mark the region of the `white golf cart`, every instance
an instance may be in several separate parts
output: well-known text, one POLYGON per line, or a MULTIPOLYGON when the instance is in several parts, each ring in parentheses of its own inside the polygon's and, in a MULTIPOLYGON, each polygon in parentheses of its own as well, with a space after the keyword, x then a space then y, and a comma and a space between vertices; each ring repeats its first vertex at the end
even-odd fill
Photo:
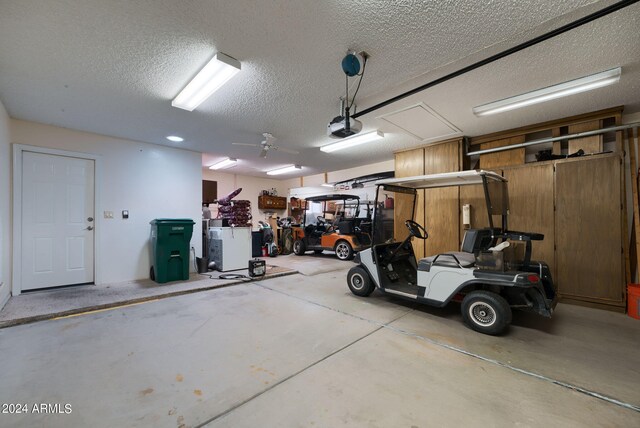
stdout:
POLYGON ((453 300, 461 302, 462 317, 467 325, 478 332, 494 335, 500 334, 511 322, 513 308, 531 311, 550 318, 557 303, 557 294, 546 262, 531 261, 531 242, 545 238, 540 234, 507 230, 508 203, 507 180, 494 172, 482 171, 463 171, 458 172, 389 179, 378 181, 373 227, 373 246, 358 253, 355 260, 358 265, 349 270, 347 281, 350 289, 356 296, 369 296, 376 287, 386 293, 441 308, 453 300), (428 239, 427 231, 413 220, 417 189, 423 189, 469 185, 482 186, 490 227, 482 229, 470 229, 466 231, 460 252, 449 252, 428 257, 416 261, 411 242, 411 238, 428 239), (392 192, 397 206, 404 206, 412 217, 404 222, 409 234, 403 242, 394 241, 394 212, 382 203, 392 192), (524 241, 524 255, 506 257, 503 249, 516 241, 524 241), (494 227, 493 215, 502 217, 501 227, 494 227))

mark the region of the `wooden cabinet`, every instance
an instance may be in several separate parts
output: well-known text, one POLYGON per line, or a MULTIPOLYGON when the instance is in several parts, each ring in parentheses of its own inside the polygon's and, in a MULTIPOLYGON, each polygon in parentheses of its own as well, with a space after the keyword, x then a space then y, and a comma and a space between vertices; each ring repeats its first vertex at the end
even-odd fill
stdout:
POLYGON ((510 199, 510 212, 508 218, 508 227, 512 230, 540 233, 544 234, 544 240, 532 242, 532 259, 544 261, 549 265, 553 278, 557 281, 554 244, 555 236, 554 188, 554 166, 550 161, 539 164, 533 164, 511 169, 505 168, 502 175, 508 180, 508 188, 510 199))
MULTIPOLYGON (((546 262, 550 267, 562 301, 621 311, 625 309, 626 259, 627 231, 624 217, 626 202, 622 164, 622 133, 613 135, 596 136, 553 143, 553 154, 568 154, 582 148, 586 153, 610 150, 614 153, 583 157, 536 162, 533 154, 542 148, 536 145, 529 150, 521 147, 502 152, 480 155, 477 163, 464 157, 461 142, 449 141, 395 153, 396 177, 455 171, 465 168, 490 169, 507 178, 510 200, 509 229, 545 234, 544 240, 533 242, 532 259, 546 262)), ((458 189, 446 188, 420 191, 414 220, 424 225, 430 238, 423 242, 413 240, 417 258, 458 249, 464 233, 461 216, 463 204, 471 204, 471 228, 488 227, 483 190, 478 186, 464 186, 458 189)), ((471 138, 469 151, 516 144, 551 136, 557 136, 620 124, 622 107, 587 114, 471 138)), ((401 241, 407 234, 403 221, 411 217, 411 207, 398 196, 396 200, 394 236, 401 241)), ((498 217, 494 217, 494 224, 500 225, 498 217)))
POLYGON ((621 159, 618 155, 588 157, 583 160, 562 162, 556 165, 556 238, 557 281, 560 293, 563 298, 622 307, 624 303, 624 263, 622 242, 621 159))
POLYGON ((285 197, 272 196, 268 195, 261 195, 258 199, 258 208, 264 210, 283 210, 287 208, 287 202, 285 197))
MULTIPOLYGON (((454 187, 445 188, 429 189, 424 190, 424 215, 425 219, 423 224, 430 237, 425 241, 425 254, 429 256, 452 251, 460 251, 458 225, 460 221, 459 198, 459 187, 454 187)), ((433 174, 457 171, 461 169, 460 159, 461 145, 459 141, 454 141, 432 145, 425 147, 424 159, 425 167, 425 174, 433 174)))
MULTIPOLYGON (((415 206, 415 216, 413 212, 412 196, 399 193, 394 194, 394 236, 397 241, 403 241, 408 235, 408 231, 405 225, 405 221, 412 218, 419 224, 424 225, 424 190, 419 190, 415 206)), ((395 153, 395 176, 396 178, 420 175, 424 174, 424 149, 421 148, 412 150, 395 153)), ((416 258, 419 259, 425 257, 425 246, 423 240, 414 239, 412 242, 416 258)))
MULTIPOLYGON (((510 210, 508 221, 509 229, 545 234, 544 240, 533 242, 531 259, 544 261, 549 265, 562 301, 592 305, 605 309, 623 310, 624 306, 624 258, 622 244, 622 208, 621 159, 617 154, 544 162, 503 168, 494 171, 508 179, 510 210)), ((460 188, 460 207, 469 203, 472 207, 471 223, 473 228, 488 227, 488 221, 484 207, 484 197, 480 187, 470 186, 460 188)))
MULTIPOLYGON (((568 154, 574 153, 581 149, 586 153, 599 153, 603 151, 603 134, 588 137, 569 140, 568 143, 568 154)), ((594 120, 592 121, 584 122, 568 126, 568 133, 570 134, 596 130, 602 128, 602 120, 594 120)))
MULTIPOLYGON (((506 150, 504 151, 480 155, 480 168, 485 170, 512 165, 520 165, 525 163, 525 148, 515 148, 517 149, 506 150)), ((518 144, 524 143, 525 139, 524 135, 514 137, 496 140, 481 144, 480 149, 482 150, 518 144)))
MULTIPOLYGON (((419 190, 416 202, 414 220, 425 227, 430 237, 426 240, 413 239, 412 243, 417 259, 443 252, 459 250, 459 233, 457 227, 459 220, 459 190, 454 188, 419 190)), ((395 177, 403 177, 457 171, 461 170, 462 164, 462 140, 458 138, 437 143, 431 144, 426 147, 395 153, 395 177)), ((410 196, 397 193, 395 197, 395 210, 394 235, 396 240, 403 240, 408 234, 404 221, 412 217, 410 196)))

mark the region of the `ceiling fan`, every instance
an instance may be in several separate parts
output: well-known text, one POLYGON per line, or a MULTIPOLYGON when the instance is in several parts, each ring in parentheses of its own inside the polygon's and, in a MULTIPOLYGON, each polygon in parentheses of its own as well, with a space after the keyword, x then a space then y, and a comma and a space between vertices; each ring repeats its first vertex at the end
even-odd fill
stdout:
POLYGON ((292 154, 299 154, 299 151, 292 150, 277 146, 274 143, 276 139, 272 134, 268 133, 263 133, 264 140, 259 144, 243 143, 232 143, 233 145, 252 146, 262 148, 259 157, 266 158, 268 152, 271 150, 279 151, 292 154))

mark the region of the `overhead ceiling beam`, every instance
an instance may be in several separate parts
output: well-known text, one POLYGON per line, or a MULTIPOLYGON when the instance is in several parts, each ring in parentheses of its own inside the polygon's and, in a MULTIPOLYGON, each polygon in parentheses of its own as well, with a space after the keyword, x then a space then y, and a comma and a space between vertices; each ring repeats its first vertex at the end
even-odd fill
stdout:
POLYGON ((353 118, 357 118, 427 89, 447 81, 481 67, 513 54, 586 24, 605 16, 636 3, 640 0, 623 0, 595 12, 584 17, 541 35, 527 41, 458 70, 418 87, 403 93, 359 112, 350 116, 353 118))

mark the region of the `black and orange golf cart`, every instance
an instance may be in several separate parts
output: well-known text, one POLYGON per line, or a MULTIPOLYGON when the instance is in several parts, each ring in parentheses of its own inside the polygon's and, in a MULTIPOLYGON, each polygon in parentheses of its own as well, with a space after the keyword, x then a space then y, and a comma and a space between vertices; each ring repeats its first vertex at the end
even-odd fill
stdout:
POLYGON ((317 255, 325 251, 334 251, 340 260, 351 260, 355 253, 371 246, 371 238, 368 232, 371 219, 365 218, 359 218, 360 201, 358 196, 343 194, 332 194, 310 197, 306 198, 305 207, 305 214, 301 226, 293 228, 293 250, 296 255, 303 255, 308 251, 313 250, 317 255), (313 203, 318 203, 322 206, 320 211, 313 211, 313 203))

